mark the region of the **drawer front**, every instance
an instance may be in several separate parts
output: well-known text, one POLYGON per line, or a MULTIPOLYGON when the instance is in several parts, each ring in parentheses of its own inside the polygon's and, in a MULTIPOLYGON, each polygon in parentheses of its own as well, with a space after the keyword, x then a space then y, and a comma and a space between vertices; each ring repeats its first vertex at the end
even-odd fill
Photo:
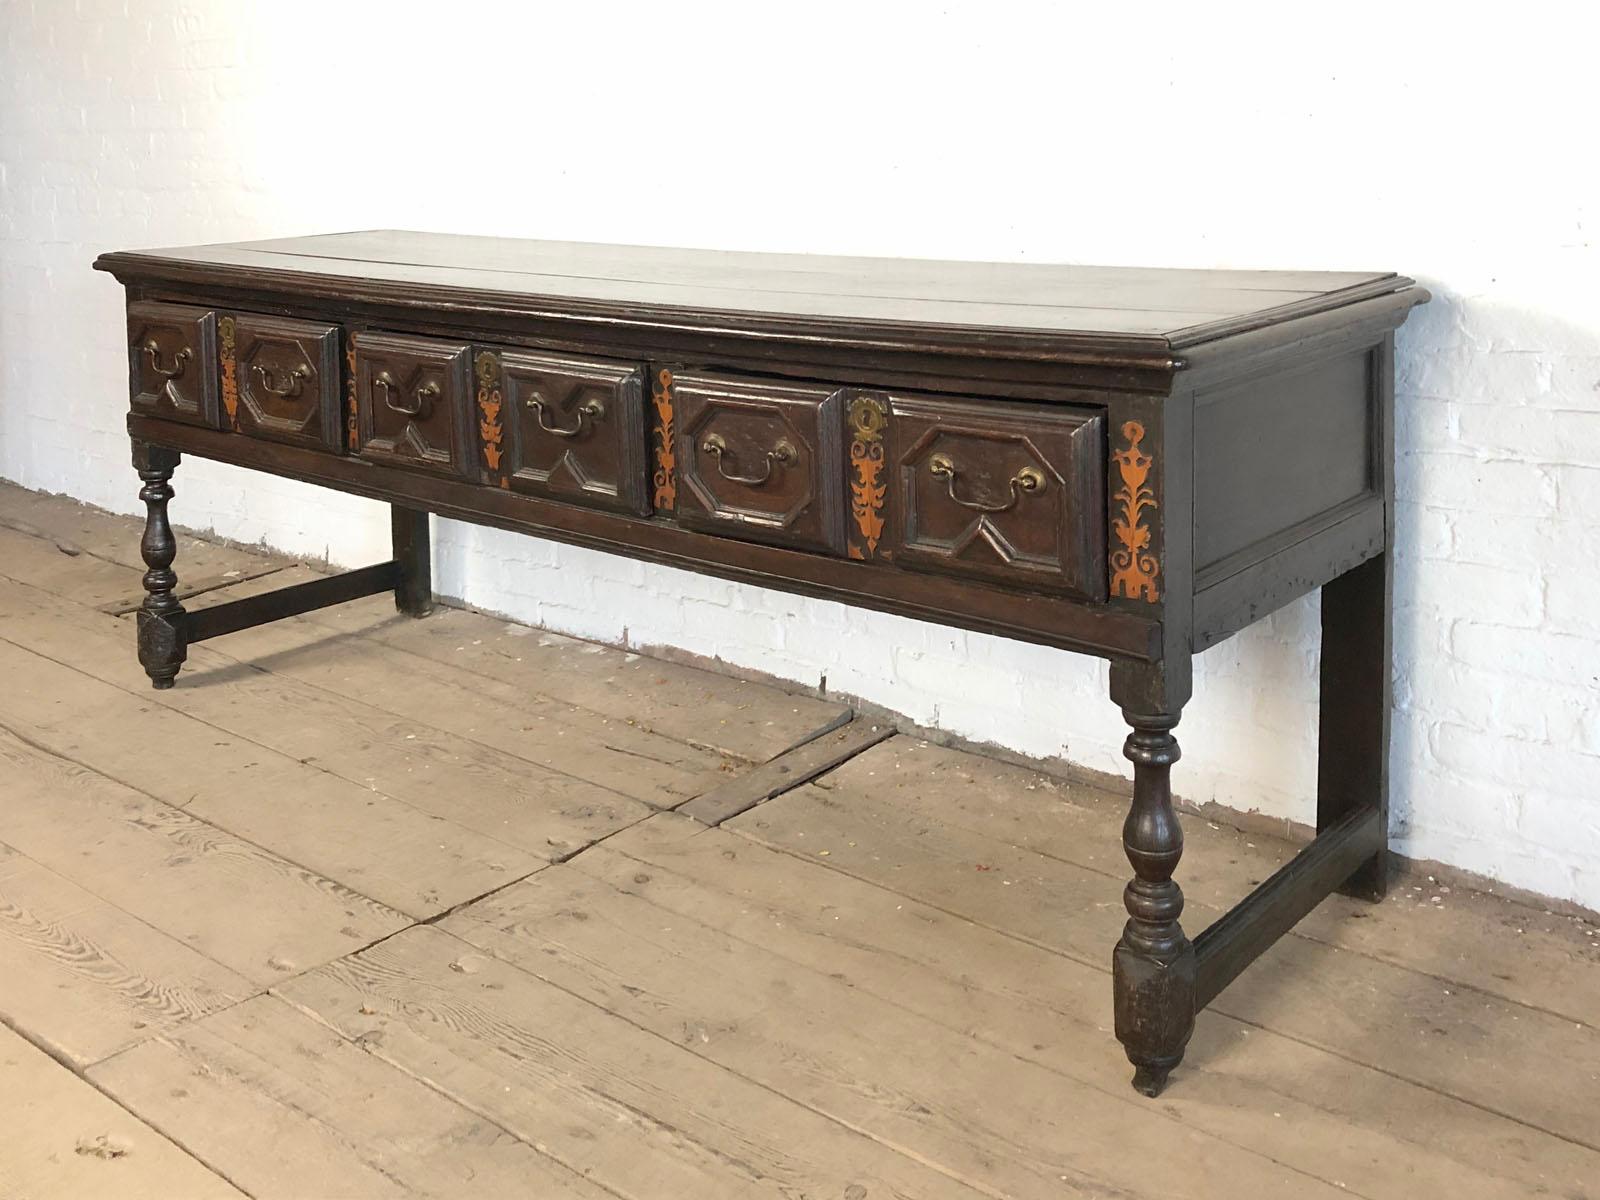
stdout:
POLYGON ((1034 587, 1048 587, 1100 600, 1105 594, 1103 458, 1103 417, 1092 410, 1027 408, 1002 403, 892 397, 889 457, 897 484, 891 538, 895 560, 907 566, 1034 587))
POLYGON ((607 509, 643 515, 650 511, 646 474, 645 395, 642 368, 627 364, 505 351, 498 355, 506 424, 509 434, 507 477, 510 488, 607 509))
POLYGON ((462 343, 362 331, 354 334, 358 453, 363 459, 466 477, 473 469, 467 407, 469 392, 469 347, 462 343))
POLYGON ((219 416, 215 312, 204 308, 144 301, 130 303, 127 310, 130 358, 131 407, 139 414, 217 428, 219 416))
POLYGON ((239 432, 264 439, 338 451, 343 450, 339 364, 339 329, 335 325, 240 313, 221 318, 223 409, 231 427, 239 432))
POLYGON ((842 554, 845 532, 841 405, 843 393, 832 389, 784 386, 719 377, 683 374, 674 377, 677 461, 681 472, 675 513, 680 523, 729 535, 842 554))

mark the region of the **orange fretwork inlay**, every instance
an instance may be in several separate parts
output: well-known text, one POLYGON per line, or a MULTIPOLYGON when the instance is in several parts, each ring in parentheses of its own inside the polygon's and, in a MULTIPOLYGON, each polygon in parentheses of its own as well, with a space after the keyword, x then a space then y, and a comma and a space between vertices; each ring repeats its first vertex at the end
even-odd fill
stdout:
POLYGON ((852 439, 850 447, 852 510, 856 531, 851 537, 847 552, 852 559, 873 558, 884 528, 883 509, 887 488, 882 479, 885 456, 883 433, 887 420, 887 410, 882 401, 870 396, 857 396, 851 401, 848 416, 852 439))
POLYGON ((1112 495, 1117 508, 1112 530, 1119 545, 1110 555, 1111 575, 1110 588, 1112 596, 1156 602, 1160 597, 1158 581, 1160 566, 1156 553, 1151 549, 1152 529, 1144 523, 1146 510, 1158 507, 1154 492, 1147 482, 1153 459, 1139 448, 1146 432, 1141 422, 1129 421, 1121 426, 1121 435, 1128 444, 1111 455, 1120 473, 1121 487, 1112 495))
POLYGON ((238 366, 236 350, 236 326, 232 317, 224 317, 217 323, 221 344, 221 383, 222 401, 230 428, 237 433, 240 428, 238 414, 238 366))
POLYGON ((501 470, 504 431, 501 417, 503 398, 500 382, 500 363, 493 353, 485 351, 477 356, 475 367, 478 380, 477 403, 480 410, 479 430, 484 461, 493 482, 505 489, 510 482, 501 470))
POLYGON ((657 418, 656 439, 656 463, 653 480, 654 486, 654 508, 669 512, 675 509, 676 491, 676 465, 674 439, 674 417, 672 397, 673 378, 669 370, 663 369, 658 372, 652 396, 657 418))

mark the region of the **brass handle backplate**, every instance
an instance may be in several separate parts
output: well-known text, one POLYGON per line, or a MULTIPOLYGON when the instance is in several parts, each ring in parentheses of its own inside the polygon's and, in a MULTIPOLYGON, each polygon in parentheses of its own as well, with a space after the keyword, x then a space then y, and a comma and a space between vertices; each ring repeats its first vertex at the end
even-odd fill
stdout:
POLYGON ((996 514, 1008 511, 1016 506, 1023 495, 1041 492, 1046 487, 1046 479, 1043 473, 1033 466, 1024 466, 1009 480, 1009 500, 995 504, 977 500, 963 499, 956 494, 958 471, 952 459, 946 454, 933 454, 928 461, 929 474, 946 479, 949 498, 964 509, 986 514, 996 514))
POLYGON ((527 407, 533 411, 540 429, 547 433, 560 438, 572 439, 580 437, 592 428, 592 424, 605 418, 605 405, 599 398, 591 398, 577 408, 577 423, 569 428, 563 428, 546 423, 544 412, 546 406, 541 399, 531 398, 526 401, 527 407))
POLYGON ((799 462, 799 454, 794 445, 786 439, 781 439, 765 455, 765 471, 759 475, 740 475, 729 471, 725 458, 729 451, 725 440, 720 434, 712 433, 703 440, 700 450, 716 458, 719 475, 728 481, 748 487, 759 487, 765 485, 772 477, 775 466, 792 467, 799 462))
POLYGON ((309 376, 309 371, 303 366, 296 366, 289 371, 282 382, 277 381, 272 372, 258 364, 252 364, 252 370, 260 379, 262 388, 269 393, 280 397, 291 398, 299 396, 304 382, 309 376))
POLYGON ((380 371, 373 377, 373 385, 384 389, 384 402, 391 410, 404 415, 426 419, 433 401, 440 393, 437 385, 431 383, 415 388, 409 401, 403 398, 394 378, 388 371, 380 371))
POLYGON ((174 379, 182 374, 188 361, 192 359, 192 352, 186 347, 180 349, 173 355, 173 366, 169 368, 163 367, 160 362, 160 347, 156 340, 152 338, 144 343, 142 349, 150 361, 150 367, 153 373, 167 379, 174 379))

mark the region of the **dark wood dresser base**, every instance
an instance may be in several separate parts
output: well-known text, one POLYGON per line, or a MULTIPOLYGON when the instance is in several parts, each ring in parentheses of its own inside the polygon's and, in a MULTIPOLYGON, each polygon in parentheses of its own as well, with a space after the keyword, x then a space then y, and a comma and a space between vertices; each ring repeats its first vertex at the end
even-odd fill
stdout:
POLYGON ((95 263, 127 285, 132 454, 146 504, 144 602, 137 616, 139 657, 155 688, 173 687, 191 643, 373 593, 393 591, 399 611, 422 617, 433 603, 427 513, 510 529, 736 580, 1105 657, 1135 776, 1123 844, 1134 874, 1123 895, 1129 918, 1113 954, 1115 1025, 1143 1094, 1157 1095, 1182 1057, 1199 1009, 1333 890, 1379 899, 1386 884, 1393 521, 1393 332, 1427 293, 1397 275, 1157 270, 841 259, 518 241, 380 232, 105 255, 95 263), (1317 838, 1194 940, 1181 927, 1184 896, 1174 877, 1184 844, 1169 782, 1196 653, 1315 588, 1323 589, 1317 838), (189 614, 178 601, 168 503, 182 452, 385 500, 394 514, 391 561, 189 614))

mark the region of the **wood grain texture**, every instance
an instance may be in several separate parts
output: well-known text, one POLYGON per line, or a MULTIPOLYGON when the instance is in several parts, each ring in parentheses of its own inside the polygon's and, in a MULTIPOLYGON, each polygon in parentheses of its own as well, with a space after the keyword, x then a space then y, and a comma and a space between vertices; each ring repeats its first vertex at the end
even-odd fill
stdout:
MULTIPOLYGON (((830 789, 810 785, 740 817, 726 826, 774 847, 811 858, 824 836, 830 867, 894 889, 923 903, 984 923, 1099 970, 1105 969, 1104 947, 1121 932, 1122 914, 1116 901, 1125 873, 1120 854, 1108 852, 1122 818, 1122 801, 1108 799, 1097 821, 1064 805, 1042 809, 1014 792, 1006 805, 995 800, 1007 789, 955 786, 976 768, 977 759, 933 747, 901 750, 899 739, 851 760, 829 779, 830 789), (967 884, 975 873, 988 885, 976 893, 967 884)), ((1198 1030, 1215 1014, 1267 1028, 1358 1064, 1482 1107, 1592 1150, 1600 1150, 1600 1032, 1583 1016, 1574 1021, 1470 987, 1454 987, 1424 966, 1413 968, 1320 944, 1297 932, 1284 938, 1201 1014, 1198 1030), (1283 984, 1283 979, 1317 977, 1314 991, 1283 984), (1541 1082, 1552 1076, 1567 1081, 1559 1097, 1541 1082), (1395 1029, 1397 1038, 1374 1041, 1374 1029, 1395 1029)), ((1197 878, 1185 880, 1190 924, 1198 930, 1266 875, 1241 876, 1223 853, 1191 852, 1197 878)), ((1189 821, 1196 836, 1206 829, 1203 822, 1189 821)))
MULTIPOLYGON (((406 931, 273 984, 280 996, 244 1002, 258 984, 122 907, 132 894, 193 887, 194 861, 163 829, 134 825, 135 852, 81 814, 80 782, 45 775, 49 805, 64 804, 62 873, 5 847, 0 863, 0 1017, 59 1058, 117 1078, 116 1095, 256 1195, 460 1195, 471 1171, 491 1194, 559 1194, 574 1167, 604 1196, 657 1197, 662 1179, 684 1194, 866 1197, 1364 1195, 1374 1200, 1596 1196, 1594 988, 1600 960, 1584 926, 1488 896, 1411 880, 1378 905, 1330 896, 1200 1018, 1181 1079, 1155 1107, 1133 1099, 1109 1027, 1104 950, 1118 923, 1123 795, 898 736, 715 830, 669 813, 639 821, 490 900, 468 905, 438 926, 406 931), (506 1139, 540 1144, 534 1164, 514 1160, 506 1139)), ((335 757, 312 764, 93 674, 93 645, 73 667, 2 639, 18 631, 53 648, 110 629, 118 667, 136 685, 122 623, 40 587, 0 588, 0 722, 43 754, 144 789, 188 816, 242 822, 235 832, 328 879, 424 883, 432 828, 452 872, 493 844, 350 779, 335 757)), ((839 707, 530 631, 476 613, 443 613, 437 642, 407 640, 436 622, 402 620, 378 597, 289 623, 336 661, 390 656, 401 679, 427 661, 447 680, 487 678, 584 702, 568 737, 592 745, 610 719, 687 745, 698 704, 716 728, 700 736, 773 755, 839 707)), ((1184 886, 1196 927, 1280 866, 1293 847, 1188 818, 1184 886)), ((49 536, 31 551, 5 546, 13 573, 49 566, 52 587, 137 577, 132 561, 104 574, 86 515, 63 521, 35 500, 26 523, 49 536), (69 524, 80 528, 77 556, 52 548, 69 524)), ((197 692, 226 693, 244 672, 219 655, 197 692)), ((290 638, 262 659, 267 674, 300 652, 290 638)), ((217 566, 249 567, 249 554, 218 548, 217 566)), ((351 674, 352 691, 394 686, 382 677, 351 674)), ((0 1164, 34 1147, 0 1138, 0 1164)), ((0 527, 20 521, 0 495, 0 527)), ((75 1183, 75 1161, 47 1178, 75 1183)))
POLYGON ((6 1133, 0 1140, 0 1195, 9 1200, 82 1200, 86 1197, 115 1197, 119 1200, 245 1200, 243 1194, 151 1128, 8 1029, 0 1028, 0 1125, 6 1133))
POLYGON ((408 924, 400 913, 153 798, 68 761, 44 753, 0 731, 0 772, 8 799, 0 815, 0 841, 182 941, 257 984, 265 984, 367 944, 408 924))
MULTIPOLYGON (((355 644, 313 620, 289 620, 245 631, 212 648, 227 657, 404 718, 421 722, 551 772, 594 784, 656 808, 672 807, 704 788, 706 780, 724 775, 725 756, 640 728, 638 724, 581 709, 472 672, 459 661, 407 660, 401 661, 369 642, 355 644)), ((207 594, 207 604, 318 576, 301 567, 270 578, 207 594)))
MULTIPOLYGON (((836 841, 813 829, 808 857, 772 850, 726 828, 709 832, 681 819, 662 817, 643 823, 573 861, 572 866, 675 915, 709 925, 972 1037, 1092 1086, 1115 1100, 1125 1095, 1126 1066, 1116 1045, 1103 1037, 1110 1018, 1103 964, 1080 965, 1010 935, 1001 922, 988 923, 997 887, 992 874, 969 865, 955 876, 973 920, 914 900, 893 887, 900 863, 888 862, 879 885, 828 868, 836 841)), ((1600 1159, 1594 1152, 1428 1088, 1385 1077, 1380 1085, 1366 1068, 1273 1031, 1216 1015, 1200 1022, 1183 1088, 1168 1092, 1162 1109, 1188 1125, 1326 1180, 1361 1179, 1361 1195, 1406 1200, 1420 1193, 1510 1199, 1538 1186, 1575 1185, 1600 1159)), ((1064 805, 1036 785, 1017 799, 1038 815, 1064 805)), ((998 765, 985 762, 980 777, 1010 791, 998 765)), ((1050 872, 1056 865, 1040 858, 1035 870, 1050 872)))
POLYGON ((173 1026, 235 1004, 257 991, 256 984, 189 945, 179 932, 169 934, 97 895, 90 889, 0 843, 0 980, 0 1018, 61 1058, 81 1067, 173 1026))
POLYGON ((705 825, 713 826, 838 767, 842 762, 895 735, 894 727, 885 721, 859 717, 835 731, 824 734, 688 801, 677 810, 705 825))
POLYGON ((1196 1174, 1226 1173, 1245 1194, 1338 1195, 1338 1189, 1216 1140, 1189 1131, 1182 1158, 1116 1161, 1089 1149, 1112 1139, 1121 1143, 1141 1132, 1155 1140, 1176 1133, 1170 1118, 1129 1094, 1116 1100, 865 994, 834 973, 802 968, 762 947, 737 940, 718 927, 687 920, 565 866, 541 874, 444 919, 440 927, 551 982, 918 1159, 940 1163, 948 1173, 1020 1199, 1062 1195, 1193 1196, 1196 1174))
MULTIPOLYGON (((212 677, 231 686, 175 688, 152 699, 231 734, 320 767, 352 783, 375 788, 426 812, 452 820, 483 835, 540 855, 564 854, 651 811, 647 806, 594 784, 533 765, 488 747, 466 745, 433 727, 303 685, 289 677, 259 672, 200 646, 192 653, 189 665, 219 672, 212 677)), ((67 619, 72 607, 22 583, 0 584, 0 610, 8 619, 4 638, 127 691, 139 688, 127 665, 125 623, 93 612, 67 619)))
POLYGON ((145 702, 143 698, 0 640, 0 670, 19 682, 0 694, 0 727, 38 747, 150 795, 164 795, 186 812, 410 916, 424 919, 536 869, 548 860, 462 826, 449 818, 424 812, 371 787, 349 782, 283 752, 228 734, 199 718, 145 702), (174 745, 205 746, 205 754, 172 754, 174 745))
POLYGON ((91 1080, 257 1199, 305 1200, 309 1197, 453 1197, 471 1194, 600 1200, 615 1194, 583 1180, 501 1127, 470 1112, 273 997, 262 996, 157 1041, 148 1042, 91 1069, 91 1080))
POLYGON ((96 266, 136 279, 179 263, 212 266, 220 277, 227 268, 295 272, 311 287, 321 278, 420 285, 599 306, 608 302, 724 313, 768 314, 979 327, 1009 327, 1167 337, 1183 334, 1195 341, 1252 315, 1320 311, 1362 295, 1396 290, 1408 283, 1391 274, 1351 272, 1243 272, 804 256, 550 242, 394 231, 368 232, 103 255, 96 266))
POLYGON ((382 1059, 429 1083, 461 1104, 530 1141, 571 1169, 629 1198, 696 1197, 882 1196, 913 1200, 984 1195, 691 1052, 431 927, 419 928, 297 980, 279 994, 382 1059))
POLYGON ((448 608, 421 622, 390 620, 378 601, 364 601, 310 615, 306 621, 373 646, 367 653, 399 655, 407 670, 436 674, 428 664, 464 673, 496 693, 520 696, 519 704, 537 705, 542 696, 602 717, 613 730, 618 724, 746 762, 764 762, 848 712, 845 705, 629 651, 535 629, 484 614, 448 608))

